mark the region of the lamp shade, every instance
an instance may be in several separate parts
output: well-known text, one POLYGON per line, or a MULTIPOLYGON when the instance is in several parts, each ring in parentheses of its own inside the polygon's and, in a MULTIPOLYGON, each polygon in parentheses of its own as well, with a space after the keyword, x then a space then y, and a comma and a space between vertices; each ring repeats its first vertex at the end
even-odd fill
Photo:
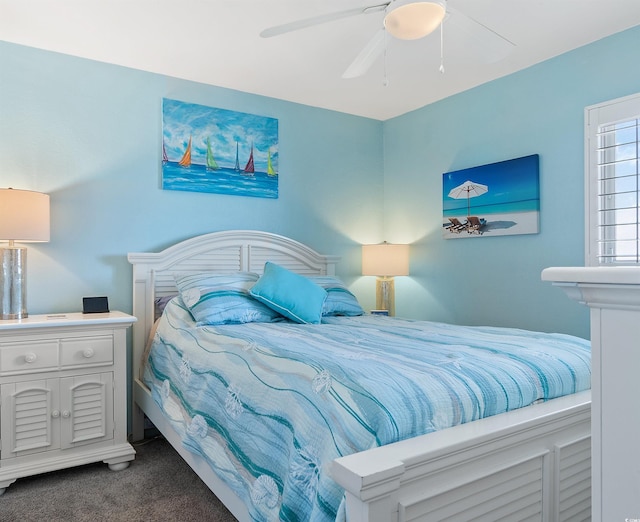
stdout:
POLYGON ((390 11, 386 16, 384 20, 384 27, 391 35, 397 38, 407 40, 415 40, 426 36, 435 30, 441 23, 445 17, 446 11, 443 5, 437 2, 421 1, 410 1, 409 3, 397 2, 399 5, 390 11))
POLYGON ((386 243, 362 246, 362 275, 385 276, 404 276, 409 275, 409 245, 403 244, 390 244, 386 243))
POLYGON ((0 241, 37 242, 48 242, 50 238, 50 210, 49 195, 38 192, 8 188, 9 189, 0 189, 0 241))

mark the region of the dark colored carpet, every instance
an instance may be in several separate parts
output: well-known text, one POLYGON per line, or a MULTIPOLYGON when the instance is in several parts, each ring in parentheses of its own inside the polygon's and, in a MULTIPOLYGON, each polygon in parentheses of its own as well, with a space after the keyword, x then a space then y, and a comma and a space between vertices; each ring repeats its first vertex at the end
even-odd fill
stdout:
POLYGON ((209 521, 216 522, 230 522, 236 520, 163 438, 156 438, 134 445, 137 453, 136 458, 127 469, 117 472, 110 471, 105 463, 92 464, 20 479, 13 483, 0 498, 0 518, 2 522, 80 521, 105 522, 109 521, 146 522, 164 521, 189 522, 209 521))

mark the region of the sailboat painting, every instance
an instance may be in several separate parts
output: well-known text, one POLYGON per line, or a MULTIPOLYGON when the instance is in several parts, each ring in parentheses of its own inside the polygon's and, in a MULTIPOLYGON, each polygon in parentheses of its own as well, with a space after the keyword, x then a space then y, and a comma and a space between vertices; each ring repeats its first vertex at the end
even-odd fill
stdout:
POLYGON ((265 198, 278 198, 278 119, 179 101, 164 98, 162 104, 162 188, 166 190, 190 191, 265 198))

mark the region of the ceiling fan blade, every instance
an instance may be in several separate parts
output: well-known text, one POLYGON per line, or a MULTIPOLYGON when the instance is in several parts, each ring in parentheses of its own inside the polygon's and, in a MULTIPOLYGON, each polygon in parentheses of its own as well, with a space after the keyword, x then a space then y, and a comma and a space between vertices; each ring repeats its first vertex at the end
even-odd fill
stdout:
POLYGON ((266 38, 277 36, 283 34, 305 28, 330 22, 341 19, 364 14, 368 14, 384 10, 388 6, 390 2, 384 2, 384 3, 368 6, 355 8, 316 16, 299 20, 265 29, 260 34, 261 37, 266 38))
POLYGON ((381 55, 384 50, 385 44, 385 37, 386 33, 384 29, 380 29, 374 36, 365 46, 355 59, 343 74, 342 78, 347 79, 361 76, 367 72, 377 58, 381 55))
POLYGON ((507 57, 515 47, 514 43, 480 22, 447 5, 447 10, 451 15, 447 21, 445 29, 449 28, 454 29, 459 36, 457 44, 464 45, 466 49, 476 54, 486 63, 495 63, 507 57))

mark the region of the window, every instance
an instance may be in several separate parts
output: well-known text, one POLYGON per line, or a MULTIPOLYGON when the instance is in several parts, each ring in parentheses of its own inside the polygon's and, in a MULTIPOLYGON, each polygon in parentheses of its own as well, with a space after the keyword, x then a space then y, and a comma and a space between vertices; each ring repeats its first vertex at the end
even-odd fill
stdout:
POLYGON ((586 264, 591 266, 604 265, 640 265, 640 94, 585 108, 585 172, 587 201, 586 206, 586 264))

